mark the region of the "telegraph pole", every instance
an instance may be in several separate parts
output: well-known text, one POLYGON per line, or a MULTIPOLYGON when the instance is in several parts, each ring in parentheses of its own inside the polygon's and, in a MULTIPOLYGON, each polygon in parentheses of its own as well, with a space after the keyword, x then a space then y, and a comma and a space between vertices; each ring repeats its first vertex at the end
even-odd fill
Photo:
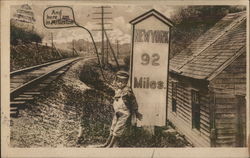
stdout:
POLYGON ((72 40, 72 54, 74 57, 74 40, 72 40))
POLYGON ((119 41, 118 40, 116 41, 117 47, 117 60, 119 57, 119 41))
POLYGON ((120 67, 117 59, 115 53, 113 49, 110 41, 107 35, 106 31, 105 30, 105 35, 107 40, 110 47, 111 52, 115 60, 116 64, 118 68, 119 70, 120 68, 120 67))
POLYGON ((89 45, 86 41, 87 47, 87 54, 90 55, 90 50, 89 45))
POLYGON ((105 25, 112 24, 105 21, 107 20, 111 20, 113 18, 105 16, 108 15, 112 14, 112 12, 109 12, 105 10, 112 7, 109 6, 103 6, 99 7, 93 7, 101 10, 99 12, 95 12, 92 14, 97 15, 99 16, 92 19, 99 20, 101 21, 95 24, 100 25, 101 25, 101 29, 96 29, 92 31, 101 31, 102 35, 101 40, 101 56, 102 56, 101 60, 102 64, 105 64, 105 53, 104 49, 105 45, 104 42, 105 44, 104 40, 105 36, 104 32, 107 31, 113 30, 111 29, 107 29, 106 30, 105 25))
POLYGON ((107 61, 106 59, 107 65, 109 63, 108 59, 109 61, 109 47, 108 40, 106 40, 106 55, 107 61))
MULTIPOLYGON (((53 34, 51 31, 50 35, 51 33, 51 51, 53 55, 57 56, 58 55, 60 57, 62 57, 61 53, 58 51, 54 45, 53 38, 53 34), (54 50, 55 48, 55 52, 54 50)), ((46 45, 47 47, 47 42, 46 45)))
MULTIPOLYGON (((51 48, 53 48, 53 33, 51 33, 51 48)), ((52 50, 53 52, 53 49, 52 50)))
POLYGON ((104 9, 102 5, 101 7, 101 14, 102 12, 101 16, 101 20, 102 32, 102 44, 101 48, 102 56, 102 63, 104 63, 104 55, 105 57, 104 50, 104 9))
POLYGON ((53 49, 53 44, 54 46, 53 41, 53 33, 51 31, 51 50, 52 54, 54 54, 53 49))

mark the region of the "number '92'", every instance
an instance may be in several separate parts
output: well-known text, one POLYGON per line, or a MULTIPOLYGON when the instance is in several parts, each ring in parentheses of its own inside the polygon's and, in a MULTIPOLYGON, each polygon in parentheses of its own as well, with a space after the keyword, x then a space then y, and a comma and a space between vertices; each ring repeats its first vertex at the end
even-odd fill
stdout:
POLYGON ((160 58, 159 54, 156 53, 152 54, 151 58, 150 55, 146 53, 143 53, 141 56, 141 60, 142 60, 141 64, 144 65, 152 64, 154 66, 159 66, 160 64, 158 62, 160 58))

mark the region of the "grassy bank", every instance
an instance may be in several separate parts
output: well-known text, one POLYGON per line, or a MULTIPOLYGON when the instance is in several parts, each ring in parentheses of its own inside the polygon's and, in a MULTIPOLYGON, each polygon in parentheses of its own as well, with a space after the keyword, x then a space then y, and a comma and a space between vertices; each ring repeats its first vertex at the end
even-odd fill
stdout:
MULTIPOLYGON (((86 129, 91 129, 91 132, 86 133, 84 136, 86 140, 92 139, 92 144, 99 144, 103 142, 108 136, 112 118, 113 111, 112 108, 112 104, 113 100, 110 98, 114 95, 110 89, 106 87, 103 79, 101 76, 100 69, 97 67, 95 62, 90 62, 84 65, 80 73, 80 80, 87 84, 88 86, 93 88, 90 90, 85 92, 84 100, 87 102, 82 106, 86 109, 82 111, 88 111, 89 113, 84 115, 83 119, 86 124, 86 129)), ((169 126, 167 127, 155 127, 155 135, 151 135, 148 131, 144 130, 144 128, 133 127, 128 123, 128 127, 120 141, 120 146, 123 147, 184 147, 189 145, 185 139, 183 135, 181 135, 176 132, 171 132, 173 133, 165 132, 170 128, 174 128, 169 126)), ((106 80, 111 83, 114 79, 114 72, 112 72, 110 68, 103 71, 105 76, 106 80)))
MULTIPOLYGON (((27 103, 27 109, 20 111, 20 117, 16 118, 11 118, 11 134, 10 143, 12 147, 77 147, 77 140, 78 130, 82 122, 83 129, 83 140, 80 145, 82 147, 104 143, 109 134, 109 129, 111 124, 113 112, 112 101, 113 92, 104 83, 99 70, 94 61, 85 62, 81 61, 71 67, 59 80, 54 82, 32 101, 27 103)), ((133 127, 128 125, 128 127, 120 141, 120 147, 184 147, 188 145, 183 136, 182 136, 175 131, 170 133, 165 131, 170 127, 157 127, 153 136, 142 128, 133 127)), ((111 83, 115 75, 108 68, 104 73, 111 83)))

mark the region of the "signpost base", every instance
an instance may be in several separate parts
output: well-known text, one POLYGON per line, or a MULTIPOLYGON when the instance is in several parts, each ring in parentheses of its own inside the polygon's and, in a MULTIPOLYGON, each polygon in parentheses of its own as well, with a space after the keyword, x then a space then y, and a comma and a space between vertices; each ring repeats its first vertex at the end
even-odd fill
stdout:
POLYGON ((149 134, 154 135, 155 135, 155 126, 143 126, 143 129, 149 133, 149 134))

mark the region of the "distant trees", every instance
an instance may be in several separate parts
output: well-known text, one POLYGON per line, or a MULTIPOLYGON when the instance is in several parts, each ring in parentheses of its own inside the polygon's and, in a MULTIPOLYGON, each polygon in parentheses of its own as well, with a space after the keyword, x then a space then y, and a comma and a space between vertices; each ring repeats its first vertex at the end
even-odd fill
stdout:
POLYGON ((16 26, 12 24, 11 23, 10 32, 10 41, 12 45, 17 45, 19 41, 23 43, 29 43, 34 42, 41 43, 42 39, 42 38, 39 34, 35 32, 30 30, 26 30, 22 28, 16 26))
POLYGON ((230 13, 242 11, 246 9, 244 6, 189 6, 187 7, 183 7, 178 10, 171 18, 175 25, 172 30, 171 35, 172 39, 171 40, 171 56, 169 57, 172 57, 177 53, 184 49, 201 35, 205 32, 210 28, 223 17, 227 14, 230 13))

